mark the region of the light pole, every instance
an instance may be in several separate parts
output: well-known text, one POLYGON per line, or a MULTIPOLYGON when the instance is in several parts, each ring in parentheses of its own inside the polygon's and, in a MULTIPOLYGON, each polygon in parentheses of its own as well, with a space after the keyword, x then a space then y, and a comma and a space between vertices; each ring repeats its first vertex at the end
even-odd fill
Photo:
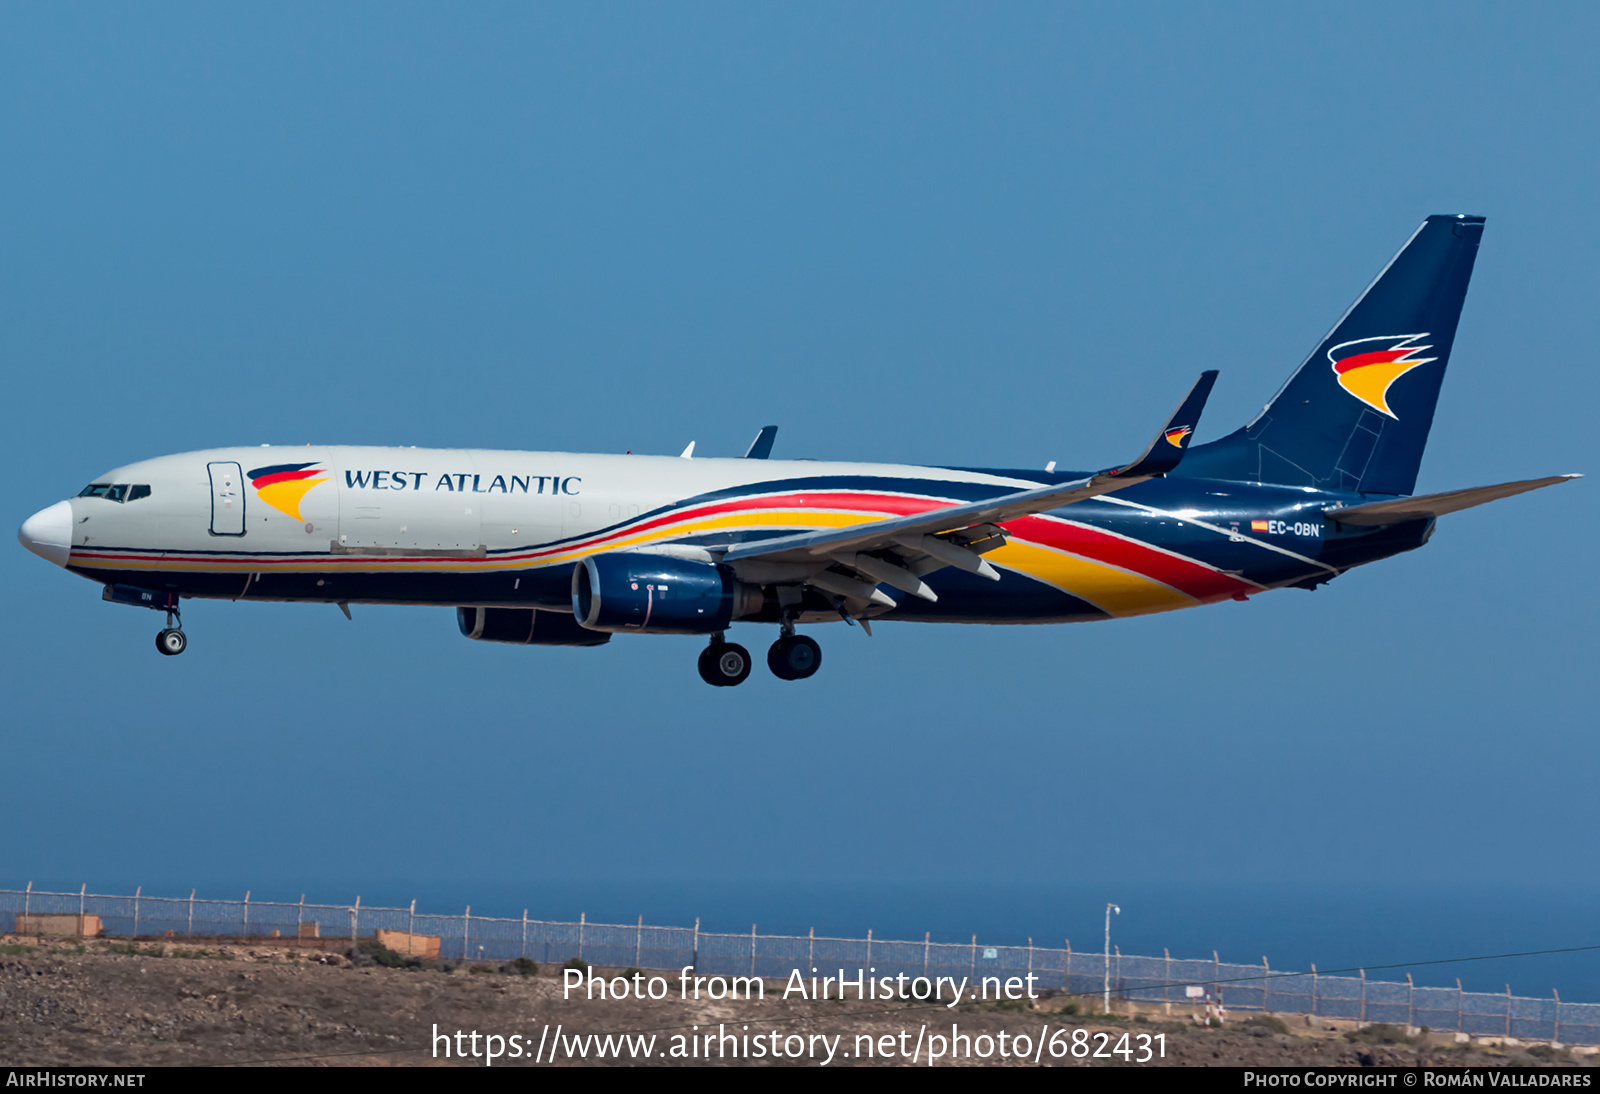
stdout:
POLYGON ((1106 906, 1105 933, 1105 952, 1103 1013, 1110 1013, 1109 1002, 1110 992, 1111 954, 1110 931, 1111 918, 1113 914, 1120 914, 1120 907, 1108 902, 1106 906))

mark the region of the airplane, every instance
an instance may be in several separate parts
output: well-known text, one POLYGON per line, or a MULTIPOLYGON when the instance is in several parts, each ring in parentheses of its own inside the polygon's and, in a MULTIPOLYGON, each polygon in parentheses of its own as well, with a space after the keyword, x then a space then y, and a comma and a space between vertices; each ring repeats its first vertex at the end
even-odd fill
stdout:
POLYGON ((185 599, 330 603, 432 605, 455 607, 460 633, 473 640, 533 645, 600 646, 617 634, 705 635, 698 673, 713 686, 737 686, 751 674, 751 653, 726 637, 733 622, 777 625, 767 664, 779 680, 807 679, 821 667, 821 646, 797 626, 842 621, 870 632, 874 621, 1034 624, 1104 620, 1237 600, 1279 588, 1315 589, 1353 568, 1423 546, 1440 516, 1581 476, 1560 475, 1412 497, 1485 221, 1482 216, 1430 215, 1253 420, 1214 442, 1189 446, 1217 372, 1206 371, 1137 459, 1093 473, 771 459, 777 427, 765 426, 742 458, 660 456, 370 447, 232 447, 165 456, 119 467, 23 522, 18 537, 27 550, 103 586, 103 599, 166 613, 156 648, 170 657, 186 650, 179 603, 185 599))

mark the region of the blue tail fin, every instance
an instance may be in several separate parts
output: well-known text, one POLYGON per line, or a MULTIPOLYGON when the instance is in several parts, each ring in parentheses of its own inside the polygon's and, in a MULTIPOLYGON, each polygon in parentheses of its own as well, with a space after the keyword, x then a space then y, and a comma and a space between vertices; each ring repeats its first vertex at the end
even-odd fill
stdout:
POLYGON ((1483 229, 1483 217, 1435 215, 1428 218, 1258 416, 1245 427, 1217 441, 1191 448, 1176 475, 1310 486, 1332 490, 1393 495, 1412 494, 1483 229))

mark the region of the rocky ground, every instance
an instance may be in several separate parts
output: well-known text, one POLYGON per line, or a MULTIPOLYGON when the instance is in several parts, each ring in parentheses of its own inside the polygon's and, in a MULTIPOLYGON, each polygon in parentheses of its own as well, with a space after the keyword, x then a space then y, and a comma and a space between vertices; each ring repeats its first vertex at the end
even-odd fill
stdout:
POLYGON ((1303 1016, 1231 1016, 1225 1029, 1201 1029, 1182 1016, 1082 1017, 1068 1012, 1074 1001, 1056 997, 1032 1002, 944 1005, 893 1001, 782 1000, 782 982, 767 982, 765 1000, 684 1000, 674 973, 666 999, 563 999, 561 970, 424 962, 389 968, 396 956, 372 951, 320 952, 172 942, 39 944, 10 938, 0 945, 0 1066, 87 1065, 134 1067, 173 1065, 480 1065, 498 1035, 501 1067, 544 1064, 622 1063, 707 1064, 706 1033, 713 1035, 709 1063, 823 1062, 832 1044, 832 1064, 928 1062, 929 1051, 944 1045, 941 1063, 1092 1066, 1167 1065, 1316 1065, 1344 1067, 1438 1065, 1587 1065, 1597 1058, 1547 1046, 1455 1045, 1453 1035, 1410 1036, 1389 1027, 1309 1026, 1303 1016), (968 1055, 950 1060, 952 1035, 973 1037, 968 1055), (629 1035, 632 1047, 595 1041, 591 1035, 629 1035))

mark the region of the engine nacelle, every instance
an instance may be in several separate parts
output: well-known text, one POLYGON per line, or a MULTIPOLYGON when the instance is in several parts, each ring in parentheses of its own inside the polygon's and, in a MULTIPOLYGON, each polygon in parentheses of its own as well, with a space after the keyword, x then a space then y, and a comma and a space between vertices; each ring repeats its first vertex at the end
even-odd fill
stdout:
POLYGON ((574 568, 572 587, 574 617, 583 627, 605 632, 705 634, 724 630, 733 619, 761 612, 763 597, 760 587, 737 581, 731 568, 714 563, 641 552, 618 552, 589 556, 574 568))
POLYGON ((610 634, 587 629, 578 625, 570 613, 539 609, 459 607, 457 611, 458 627, 465 637, 476 640, 529 645, 572 646, 595 646, 610 641, 610 634))

